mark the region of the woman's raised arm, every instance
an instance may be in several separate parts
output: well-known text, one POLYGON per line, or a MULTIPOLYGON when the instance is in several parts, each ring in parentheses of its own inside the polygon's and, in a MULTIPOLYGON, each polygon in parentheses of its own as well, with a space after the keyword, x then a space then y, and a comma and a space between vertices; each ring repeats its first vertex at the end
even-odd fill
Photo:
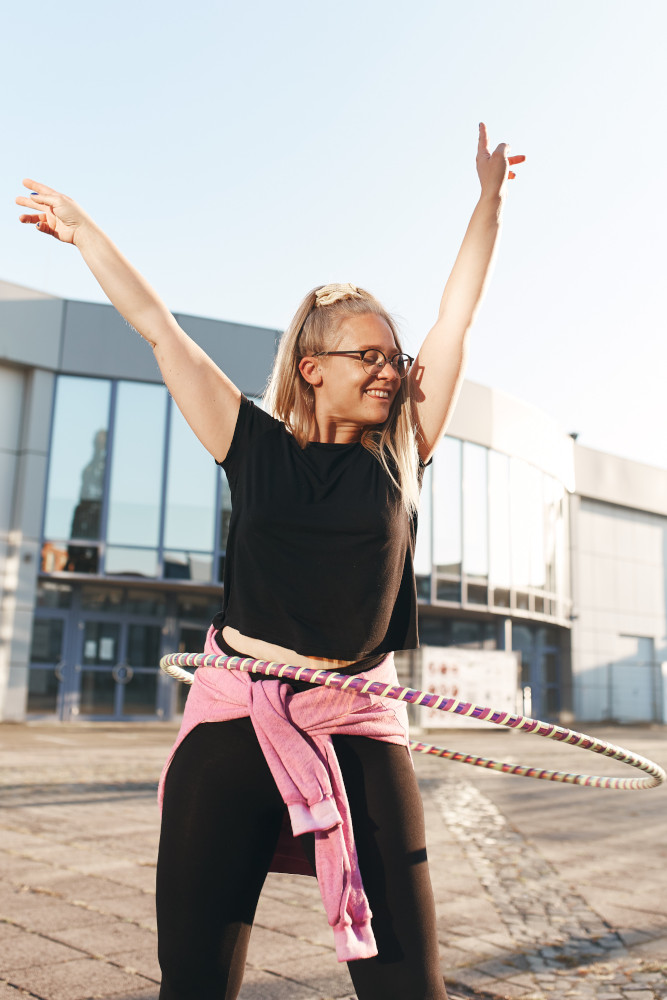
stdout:
POLYGON ((413 384, 420 456, 423 461, 428 461, 446 428, 454 408, 463 379, 467 353, 467 336, 482 300, 494 257, 500 231, 502 210, 507 180, 515 176, 508 166, 523 162, 524 156, 508 157, 508 145, 502 143, 490 154, 485 124, 480 124, 477 157, 477 168, 482 190, 442 297, 438 318, 421 347, 410 375, 413 384))
POLYGON ((224 459, 231 443, 240 404, 240 391, 197 344, 182 330, 158 295, 89 216, 70 198, 40 183, 27 179, 22 183, 30 190, 30 195, 16 197, 16 203, 34 211, 20 216, 20 222, 35 225, 39 231, 78 248, 91 271, 115 308, 152 346, 166 385, 188 423, 205 448, 219 461, 224 459))

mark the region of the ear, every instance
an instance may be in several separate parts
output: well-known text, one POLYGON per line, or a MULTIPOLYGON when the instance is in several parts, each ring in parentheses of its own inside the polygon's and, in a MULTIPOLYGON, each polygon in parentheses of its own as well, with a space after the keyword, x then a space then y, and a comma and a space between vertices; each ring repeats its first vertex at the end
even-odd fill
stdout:
POLYGON ((299 370, 302 376, 307 383, 314 386, 322 384, 322 371, 319 363, 319 359, 312 357, 303 357, 299 363, 299 370))

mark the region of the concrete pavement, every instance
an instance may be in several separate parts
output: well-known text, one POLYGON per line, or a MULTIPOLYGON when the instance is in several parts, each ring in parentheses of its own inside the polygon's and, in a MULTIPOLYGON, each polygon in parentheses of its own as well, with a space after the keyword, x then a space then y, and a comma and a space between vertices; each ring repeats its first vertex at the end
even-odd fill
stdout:
MULTIPOLYGON (((429 857, 436 898, 443 970, 451 996, 537 1000, 654 1000, 667 997, 667 800, 665 787, 641 792, 602 791, 502 775, 418 755, 415 760, 426 809, 429 857)), ((153 887, 159 821, 154 788, 176 728, 167 724, 112 726, 82 723, 70 725, 0 725, 0 998, 154 1000, 158 993, 153 887)), ((337 963, 315 880, 274 874, 267 881, 258 912, 241 1000, 351 1000, 353 993, 346 967, 337 963)), ((629 774, 627 767, 592 754, 517 733, 455 730, 437 737, 444 745, 497 758, 596 773, 629 774)), ((596 729, 592 733, 638 751, 667 767, 665 728, 596 729)))

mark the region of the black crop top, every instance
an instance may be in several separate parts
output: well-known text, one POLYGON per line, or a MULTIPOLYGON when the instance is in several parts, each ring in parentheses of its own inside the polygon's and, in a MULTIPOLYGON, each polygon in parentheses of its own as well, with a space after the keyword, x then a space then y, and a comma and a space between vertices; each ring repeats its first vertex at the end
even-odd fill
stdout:
POLYGON ((302 450, 283 424, 243 397, 229 453, 222 463, 230 486, 232 507, 224 573, 223 608, 213 621, 218 630, 228 625, 248 636, 290 648, 302 655, 351 660, 418 646, 416 593, 413 562, 417 518, 408 516, 397 491, 378 462, 360 443, 342 444, 310 443, 302 450))

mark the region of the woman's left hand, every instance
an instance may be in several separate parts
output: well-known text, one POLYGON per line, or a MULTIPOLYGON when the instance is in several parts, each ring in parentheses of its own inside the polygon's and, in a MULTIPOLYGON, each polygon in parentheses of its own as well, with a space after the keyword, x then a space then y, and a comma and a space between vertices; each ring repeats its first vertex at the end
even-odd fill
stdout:
POLYGON ((525 161, 525 155, 508 156, 509 148, 508 143, 500 143, 492 153, 489 151, 487 130, 484 123, 480 123, 478 148, 476 160, 477 170, 481 185, 483 195, 496 195, 501 193, 508 179, 513 179, 516 175, 509 167, 525 161))

